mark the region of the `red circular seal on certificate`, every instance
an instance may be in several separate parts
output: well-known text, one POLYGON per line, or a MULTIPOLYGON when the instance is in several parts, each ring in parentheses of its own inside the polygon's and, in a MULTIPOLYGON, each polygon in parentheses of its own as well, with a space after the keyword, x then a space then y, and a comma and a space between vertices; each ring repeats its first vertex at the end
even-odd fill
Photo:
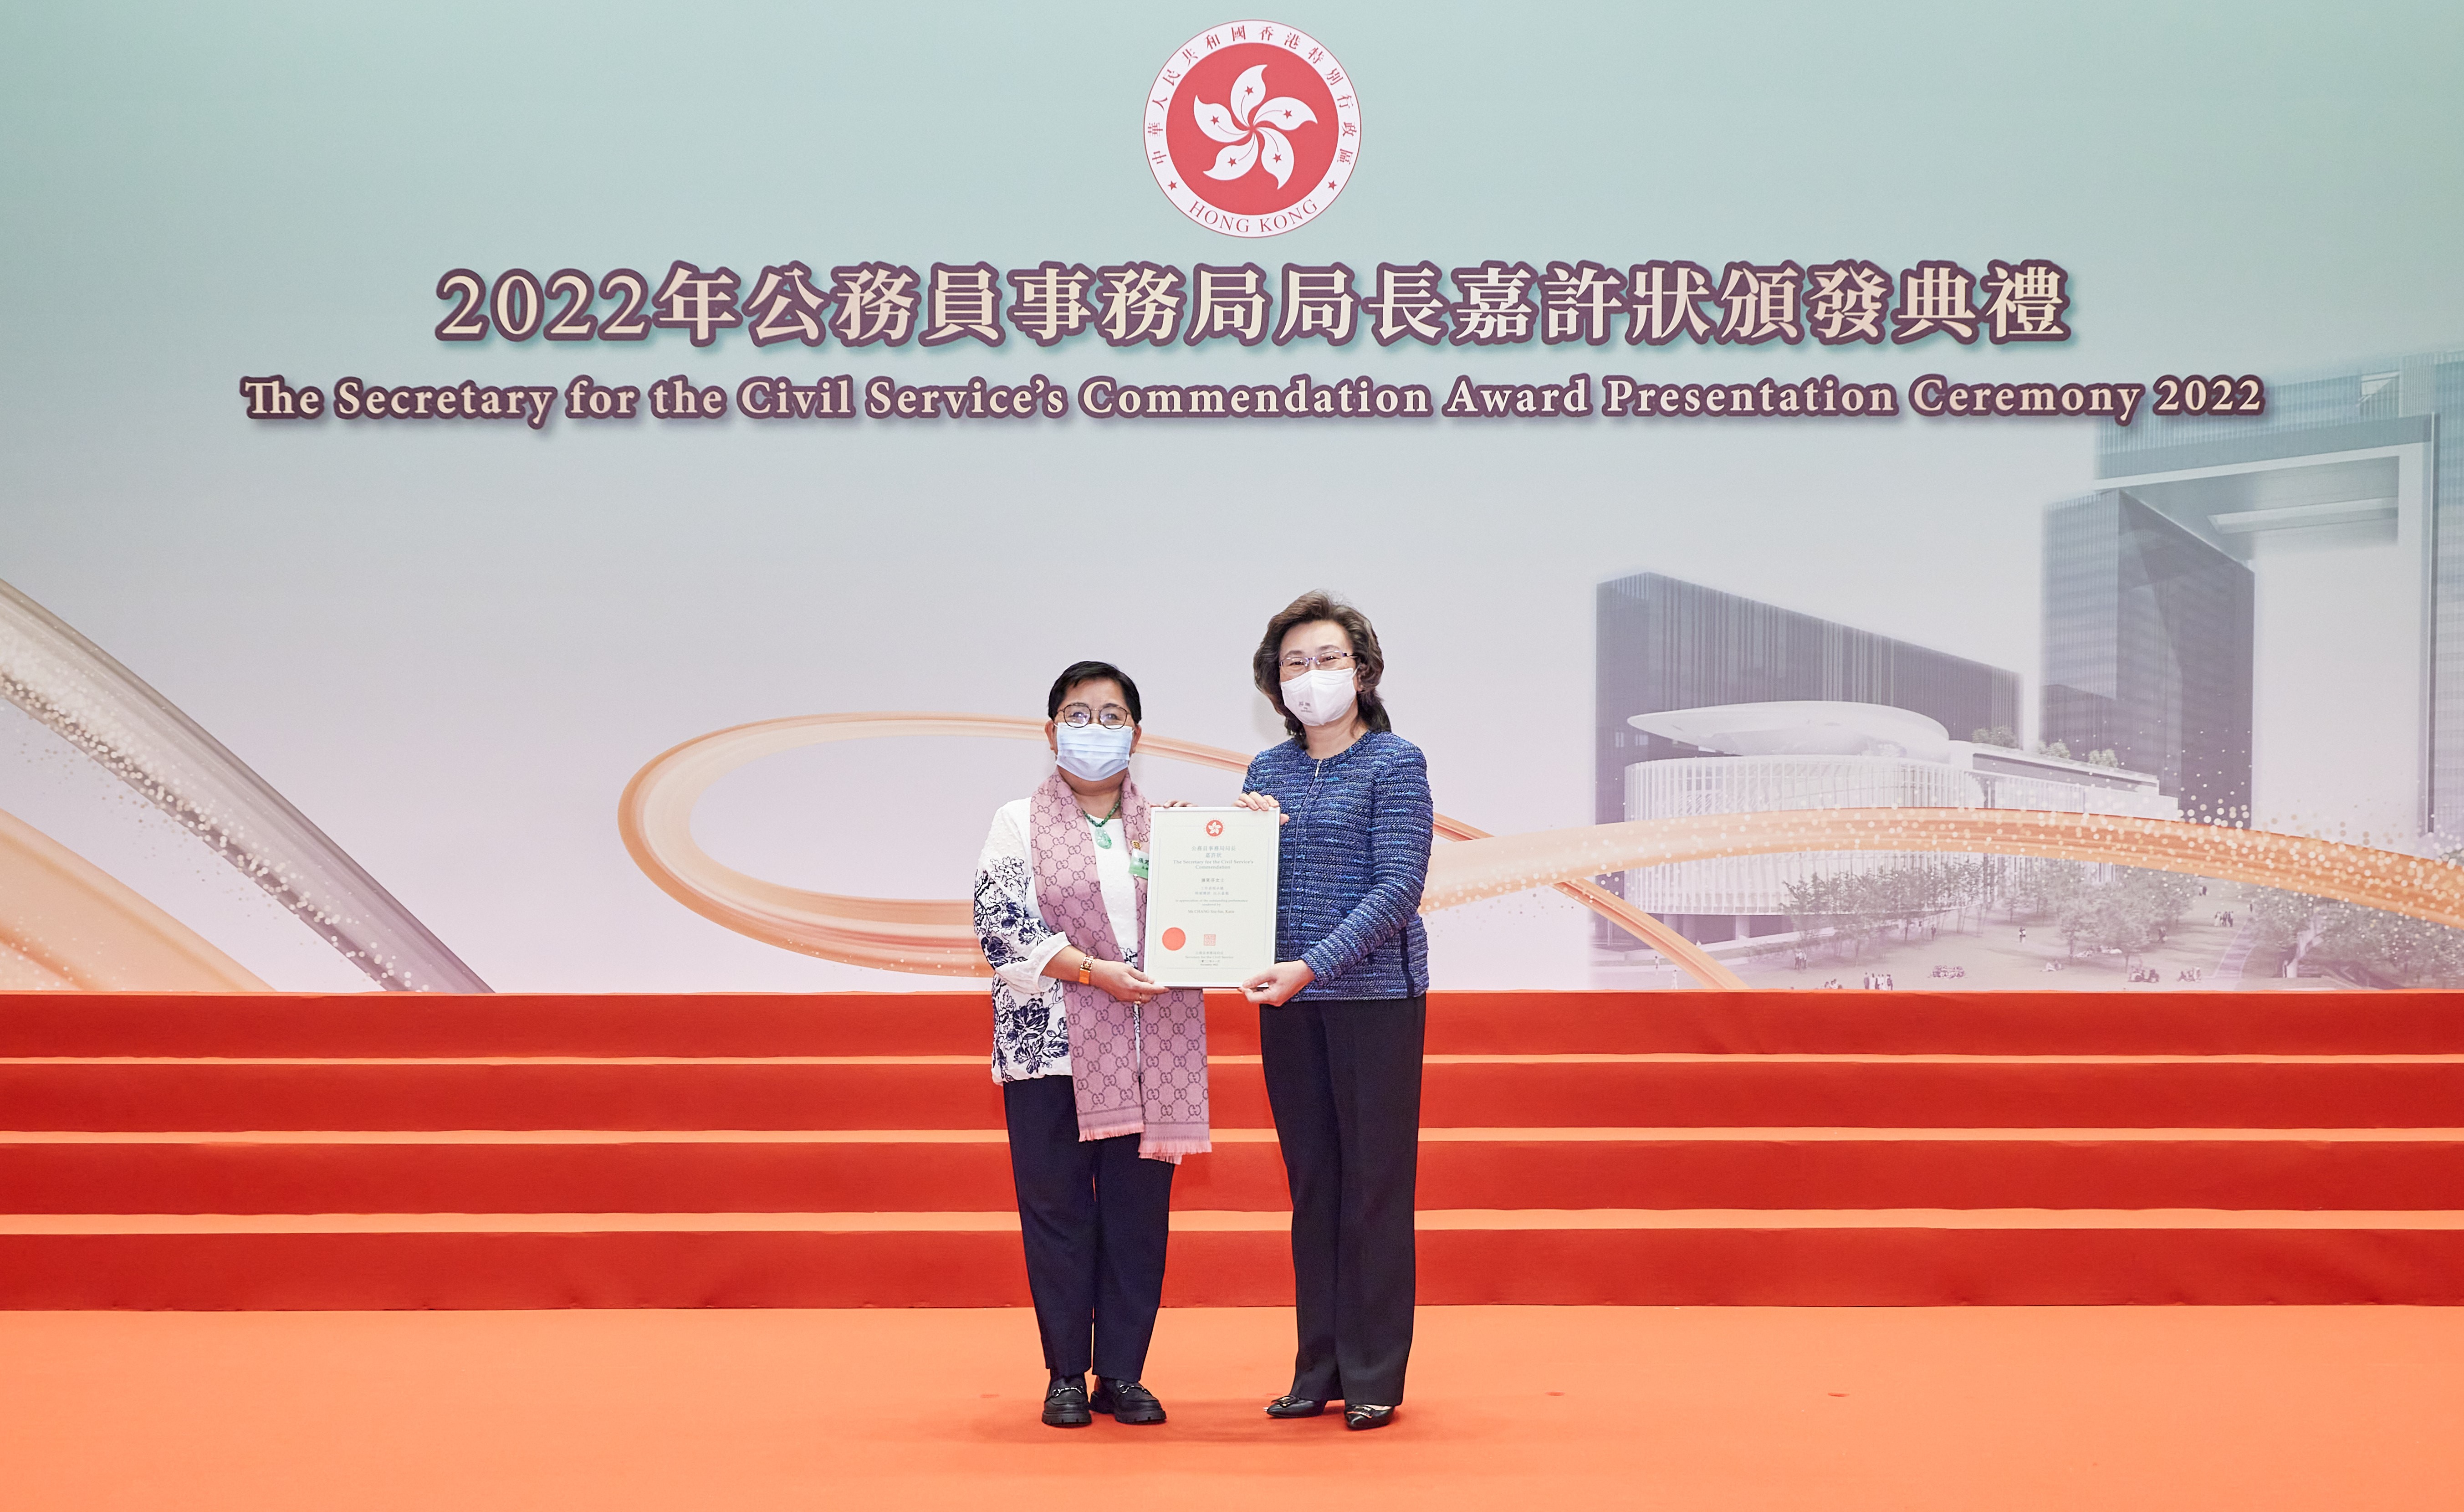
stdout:
POLYGON ((1160 944, 1168 951, 1178 951, 1185 945, 1187 937, 1183 930, 1176 926, 1165 929, 1159 937, 1160 944))
POLYGON ((1205 831, 1209 837, 1219 837, 1222 834, 1224 826, 1220 819, 1209 819, 1205 825, 1205 831))
POLYGON ((1194 36, 1168 58, 1148 94, 1143 135, 1149 165, 1167 198, 1187 217, 1212 230, 1242 237, 1263 237, 1293 230, 1321 214, 1343 189, 1357 160, 1361 114, 1351 78, 1325 46, 1307 33, 1278 22, 1243 20, 1214 27, 1194 36))

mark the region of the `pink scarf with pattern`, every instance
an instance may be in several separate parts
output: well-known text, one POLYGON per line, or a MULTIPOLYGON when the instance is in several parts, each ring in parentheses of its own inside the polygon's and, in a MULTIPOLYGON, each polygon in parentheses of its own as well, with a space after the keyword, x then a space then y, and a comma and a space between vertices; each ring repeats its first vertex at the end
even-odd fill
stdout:
MULTIPOLYGON (((1138 1133, 1140 1156, 1177 1164, 1183 1155, 1211 1150, 1203 998, 1195 988, 1168 991, 1141 1006, 1121 1002, 1098 986, 1079 984, 1074 978, 1061 978, 1081 1141, 1138 1133)), ((1031 845, 1038 909, 1045 924, 1088 955, 1102 961, 1124 961, 1128 953, 1114 937, 1098 880, 1095 842, 1074 793, 1058 770, 1030 797, 1031 845)), ((1121 794, 1122 827, 1133 849, 1148 840, 1150 806, 1126 778, 1121 794)), ((1148 883, 1135 878, 1136 916, 1143 928, 1148 883)))

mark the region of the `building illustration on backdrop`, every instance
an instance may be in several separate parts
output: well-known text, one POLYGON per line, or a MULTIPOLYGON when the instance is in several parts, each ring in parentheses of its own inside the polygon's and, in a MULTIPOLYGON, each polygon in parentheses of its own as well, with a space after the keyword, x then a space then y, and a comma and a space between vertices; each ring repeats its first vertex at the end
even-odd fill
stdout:
MULTIPOLYGON (((1597 821, 1784 809, 1915 806, 2049 808, 2245 825, 2410 851, 2440 852, 2464 838, 2464 352, 2420 356, 2271 388, 2264 416, 2142 417, 2098 432, 2094 493, 2048 504, 2043 524, 2043 653, 2035 751, 1958 738, 1981 731, 2022 732, 2020 674, 1654 572, 1617 578, 1596 588, 1595 816, 1597 821)), ((1734 857, 1637 871, 1607 879, 1615 890, 1705 944, 1784 931, 1787 885, 1820 873, 1898 864, 1892 855, 1734 857)), ((1602 924, 1597 942, 1620 950, 1636 943, 1602 924)))
POLYGON ((2241 823, 2249 816, 2252 768, 2253 574, 2247 566, 2211 547, 2125 492, 2107 490, 2049 507, 2044 523, 2044 665, 2038 739, 2075 752, 2111 750, 2122 767, 2151 773, 2188 817, 2208 822, 2241 823))
POLYGON ((1683 754, 1673 741, 1629 725, 1633 715, 1736 703, 1817 700, 1880 704, 1926 716, 1963 737, 1976 728, 2018 727, 2021 695, 2019 674, 1663 575, 1648 572, 1601 583, 1596 589, 1596 822, 1622 820, 1627 765, 1683 754))
MULTIPOLYGON (((1652 572, 1605 582, 1597 588, 1595 813, 1599 822, 1748 812, 1883 807, 2057 809, 2175 817, 2179 812, 2153 776, 1955 736, 2018 729, 2022 687, 2018 673, 1652 572)), ((1704 944, 1786 931, 1789 886, 1818 874, 1878 869, 1908 859, 1887 852, 1734 856, 1631 871, 1608 880, 1614 890, 1704 944)), ((1629 948, 1631 939, 1604 923, 1596 939, 1609 948, 1629 948)))
POLYGON ((2415 357, 2270 388, 2263 417, 2145 417, 2099 436, 2096 495, 2052 507, 2047 523, 2044 729, 2047 739, 2094 740, 2163 775, 2189 816, 2235 822, 2236 782, 2252 825, 2402 850, 2442 850, 2464 831, 2464 352, 2415 357))

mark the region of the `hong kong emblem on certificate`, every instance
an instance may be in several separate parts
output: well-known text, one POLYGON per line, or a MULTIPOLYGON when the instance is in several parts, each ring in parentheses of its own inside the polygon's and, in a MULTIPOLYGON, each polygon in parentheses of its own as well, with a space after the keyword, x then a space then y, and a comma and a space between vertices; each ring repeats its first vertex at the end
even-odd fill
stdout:
POLYGON ((1268 236, 1295 229, 1323 213, 1348 183, 1359 151, 1361 115, 1353 80, 1325 45, 1297 29, 1270 21, 1243 20, 1213 27, 1191 38, 1167 58, 1149 91, 1143 124, 1148 163, 1165 195, 1184 215, 1212 230, 1242 237, 1268 236))

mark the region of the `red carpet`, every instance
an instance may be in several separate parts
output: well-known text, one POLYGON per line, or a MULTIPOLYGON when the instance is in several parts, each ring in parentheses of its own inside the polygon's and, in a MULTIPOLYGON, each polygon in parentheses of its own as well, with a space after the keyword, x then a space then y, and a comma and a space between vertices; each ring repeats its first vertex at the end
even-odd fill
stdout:
MULTIPOLYGON (((2464 996, 2450 994, 1442 993, 1432 999, 1421 1191, 1421 1298, 1430 1303, 2458 1302, 2464 1290, 2464 996)), ((0 996, 0 1308, 1007 1305, 1025 1301, 980 993, 794 997, 0 996)), ((1211 1001, 1219 1150, 1183 1167, 1167 1300, 1179 1306, 1287 1302, 1282 1179, 1255 1056, 1255 1010, 1211 1001)))

